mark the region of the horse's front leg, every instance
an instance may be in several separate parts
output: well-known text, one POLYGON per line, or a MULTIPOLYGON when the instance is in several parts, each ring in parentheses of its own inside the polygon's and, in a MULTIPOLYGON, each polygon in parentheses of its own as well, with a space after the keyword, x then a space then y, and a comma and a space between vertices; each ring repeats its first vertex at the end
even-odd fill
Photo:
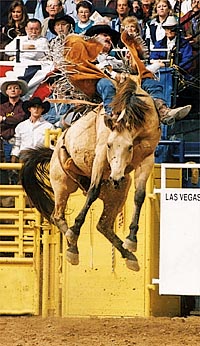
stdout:
POLYGON ((135 186, 134 207, 134 211, 131 223, 129 227, 130 231, 130 232, 123 244, 123 247, 128 250, 134 253, 137 249, 137 233, 139 226, 139 221, 141 209, 145 199, 146 193, 146 183, 149 176, 151 172, 153 166, 154 160, 153 154, 144 159, 140 165, 136 168, 135 173, 134 180, 135 186))
POLYGON ((87 193, 87 196, 86 201, 82 209, 78 215, 75 219, 74 225, 70 227, 71 228, 67 230, 66 235, 69 240, 77 237, 78 238, 80 234, 80 230, 85 220, 85 218, 90 207, 94 201, 98 198, 100 190, 100 184, 101 186, 100 182, 99 185, 97 187, 94 185, 90 187, 87 193))
POLYGON ((98 231, 102 233, 113 245, 121 254, 123 256, 121 257, 126 259, 126 264, 128 268, 135 271, 139 271, 139 265, 137 259, 133 253, 126 249, 124 249, 122 240, 115 234, 114 229, 114 223, 116 219, 117 215, 121 210, 126 200, 131 180, 129 176, 126 176, 118 189, 114 189, 110 182, 106 184, 104 182, 102 185, 100 197, 104 203, 104 208, 101 216, 98 223, 97 227, 98 231))

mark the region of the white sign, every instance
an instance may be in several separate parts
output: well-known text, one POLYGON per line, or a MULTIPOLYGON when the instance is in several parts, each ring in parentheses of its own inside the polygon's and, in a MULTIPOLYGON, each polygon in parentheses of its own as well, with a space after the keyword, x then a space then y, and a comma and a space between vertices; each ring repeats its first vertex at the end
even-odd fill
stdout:
POLYGON ((200 189, 182 189, 164 188, 161 192, 161 200, 160 239, 160 253, 159 294, 186 295, 200 295, 200 189))

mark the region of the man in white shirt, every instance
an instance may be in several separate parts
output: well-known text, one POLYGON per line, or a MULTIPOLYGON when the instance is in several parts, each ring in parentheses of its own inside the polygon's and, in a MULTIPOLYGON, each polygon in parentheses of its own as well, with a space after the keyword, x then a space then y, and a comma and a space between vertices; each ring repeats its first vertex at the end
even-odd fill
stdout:
POLYGON ((44 60, 49 50, 48 41, 47 39, 41 36, 41 22, 37 19, 34 18, 29 20, 25 29, 27 36, 19 36, 14 39, 9 44, 5 46, 5 50, 6 54, 13 57, 14 53, 12 52, 16 50, 17 40, 19 38, 20 60, 23 64, 23 68, 18 75, 17 65, 13 70, 14 71, 9 71, 9 78, 17 78, 25 80, 28 84, 30 93, 34 93, 33 92, 32 88, 36 87, 41 80, 43 80, 47 73, 49 73, 53 68, 52 63, 44 60))
POLYGON ((16 126, 15 131, 15 142, 11 154, 11 162, 15 162, 19 159, 21 154, 23 150, 30 148, 34 148, 39 145, 44 145, 45 135, 45 129, 54 129, 54 126, 43 118, 42 115, 48 112, 50 108, 50 103, 47 101, 43 102, 38 96, 34 98, 23 102, 22 107, 24 111, 30 118, 24 121, 23 121, 16 126))
POLYGON ((48 40, 45 38, 41 36, 41 23, 39 20, 35 19, 30 19, 27 24, 26 28, 25 28, 27 36, 19 36, 14 39, 8 44, 5 47, 5 53, 9 56, 14 56, 17 45, 17 39, 19 39, 20 43, 20 44, 19 48, 21 52, 20 55, 20 61, 22 61, 28 62, 26 61, 40 60, 44 58, 45 56, 45 52, 48 51, 48 40))

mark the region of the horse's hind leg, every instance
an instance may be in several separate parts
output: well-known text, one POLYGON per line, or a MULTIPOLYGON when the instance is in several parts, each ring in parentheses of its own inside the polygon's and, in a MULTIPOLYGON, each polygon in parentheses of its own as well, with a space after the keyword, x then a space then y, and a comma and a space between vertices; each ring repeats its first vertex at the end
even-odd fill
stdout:
POLYGON ((77 243, 78 239, 78 236, 72 232, 71 233, 65 218, 65 212, 68 199, 70 194, 77 190, 78 186, 58 165, 51 166, 50 174, 51 184, 54 191, 55 205, 54 210, 51 216, 52 221, 58 228, 66 237, 68 242, 67 259, 71 264, 77 265, 79 262, 79 255, 77 243))
POLYGON ((100 141, 100 142, 96 147, 96 155, 94 159, 92 170, 91 181, 90 186, 87 192, 86 202, 76 218, 75 218, 74 226, 70 227, 70 231, 78 236, 79 236, 81 227, 83 224, 85 220, 88 211, 93 202, 99 197, 99 195, 101 187, 101 180, 105 163, 106 161, 106 146, 103 140, 103 135, 100 141))
POLYGON ((135 271, 139 271, 139 267, 137 259, 134 255, 122 246, 123 244, 122 240, 114 233, 114 223, 118 213, 120 212, 126 200, 127 195, 130 185, 130 178, 128 175, 121 185, 119 189, 113 189, 110 183, 102 184, 101 194, 100 197, 104 203, 104 208, 101 216, 97 226, 98 231, 100 231, 113 245, 121 254, 124 259, 125 257, 127 267, 135 271))
POLYGON ((130 232, 123 244, 123 247, 128 250, 134 253, 137 249, 137 233, 139 226, 138 226, 141 209, 144 202, 145 197, 146 193, 146 183, 152 169, 154 160, 153 158, 153 154, 144 159, 140 165, 136 168, 134 178, 135 189, 134 204, 135 207, 131 223, 129 227, 130 231, 130 232))
POLYGON ((63 190, 59 195, 58 190, 55 196, 55 207, 54 211, 52 215, 52 219, 54 223, 58 228, 65 236, 67 240, 68 247, 66 255, 68 262, 69 262, 74 265, 78 265, 79 263, 79 254, 77 242, 78 240, 78 236, 76 236, 72 231, 71 233, 65 218, 65 211, 69 194, 66 190, 63 190))

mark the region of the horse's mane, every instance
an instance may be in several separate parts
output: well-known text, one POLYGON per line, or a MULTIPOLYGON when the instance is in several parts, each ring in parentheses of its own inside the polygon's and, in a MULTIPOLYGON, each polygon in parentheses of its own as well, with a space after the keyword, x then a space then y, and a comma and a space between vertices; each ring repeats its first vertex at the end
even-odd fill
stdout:
POLYGON ((141 93, 142 94, 136 94, 137 86, 136 82, 129 78, 125 82, 120 84, 120 88, 118 88, 116 95, 113 100, 111 104, 112 110, 114 115, 116 116, 120 115, 123 110, 125 110, 123 117, 118 123, 117 121, 115 127, 119 132, 125 127, 129 127, 130 129, 134 127, 138 127, 142 126, 145 121, 145 116, 146 112, 150 110, 150 106, 144 101, 145 94, 141 93))

